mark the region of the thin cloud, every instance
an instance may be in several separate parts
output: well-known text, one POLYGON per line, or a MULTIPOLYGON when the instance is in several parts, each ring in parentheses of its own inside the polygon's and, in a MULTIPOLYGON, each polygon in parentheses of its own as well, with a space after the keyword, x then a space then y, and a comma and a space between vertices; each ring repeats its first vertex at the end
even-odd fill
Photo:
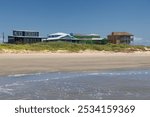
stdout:
POLYGON ((150 40, 139 37, 134 37, 134 40, 132 44, 135 45, 143 45, 150 46, 150 40))

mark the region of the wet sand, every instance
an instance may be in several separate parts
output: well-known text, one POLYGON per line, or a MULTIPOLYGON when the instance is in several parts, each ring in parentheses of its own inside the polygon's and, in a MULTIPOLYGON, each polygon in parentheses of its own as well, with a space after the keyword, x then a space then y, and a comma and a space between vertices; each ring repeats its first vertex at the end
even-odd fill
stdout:
POLYGON ((33 73, 44 72, 65 71, 89 71, 102 70, 117 69, 142 68, 150 68, 150 52, 145 52, 127 53, 123 53, 103 52, 84 52, 80 53, 21 53, 17 54, 13 53, 1 53, 0 56, 0 76, 10 75, 19 74, 33 73))

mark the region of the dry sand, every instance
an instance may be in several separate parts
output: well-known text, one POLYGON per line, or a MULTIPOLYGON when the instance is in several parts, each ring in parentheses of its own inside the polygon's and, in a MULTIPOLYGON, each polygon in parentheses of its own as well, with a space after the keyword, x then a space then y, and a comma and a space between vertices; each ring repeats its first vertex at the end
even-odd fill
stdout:
POLYGON ((72 53, 52 53, 48 52, 44 53, 17 53, 19 54, 11 53, 1 53, 0 56, 0 76, 7 75, 21 74, 28 73, 46 72, 61 71, 91 71, 100 70, 119 69, 140 68, 150 68, 150 52, 144 52, 124 53, 103 52, 98 52, 86 51, 88 52, 72 53))

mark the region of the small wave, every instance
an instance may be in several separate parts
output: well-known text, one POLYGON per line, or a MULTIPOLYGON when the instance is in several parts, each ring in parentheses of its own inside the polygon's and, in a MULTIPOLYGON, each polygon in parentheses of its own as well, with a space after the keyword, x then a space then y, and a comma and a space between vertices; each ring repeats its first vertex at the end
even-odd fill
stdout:
POLYGON ((101 73, 90 73, 87 75, 99 75, 101 73))
POLYGON ((5 93, 10 95, 14 94, 12 93, 13 89, 12 89, 0 87, 0 93, 5 93))
POLYGON ((42 79, 38 80, 33 80, 25 81, 26 83, 35 82, 42 82, 50 80, 48 79, 42 79))
POLYGON ((112 75, 116 76, 127 75, 145 75, 150 74, 149 72, 140 72, 134 71, 136 72, 110 72, 96 73, 92 73, 88 75, 112 75))
POLYGON ((11 84, 6 84, 5 87, 18 86, 25 85, 21 83, 13 83, 11 84))
POLYGON ((8 75, 8 77, 21 77, 28 76, 41 75, 43 73, 34 73, 30 74, 20 74, 8 75))
POLYGON ((30 75, 28 74, 17 74, 13 75, 8 75, 8 77, 20 77, 30 75))

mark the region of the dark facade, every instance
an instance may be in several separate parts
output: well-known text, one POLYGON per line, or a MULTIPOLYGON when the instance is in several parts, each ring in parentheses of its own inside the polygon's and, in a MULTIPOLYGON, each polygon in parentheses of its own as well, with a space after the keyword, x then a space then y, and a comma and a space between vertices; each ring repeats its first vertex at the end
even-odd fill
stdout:
POLYGON ((39 32, 29 31, 18 31, 14 30, 13 32, 13 36, 8 36, 8 43, 20 44, 31 43, 35 43, 43 41, 42 40, 41 36, 40 38, 39 36, 39 32))
POLYGON ((133 34, 126 32, 112 32, 112 34, 110 35, 108 35, 108 40, 110 43, 117 44, 130 44, 131 42, 132 40, 133 42, 133 36, 134 38, 133 34))

